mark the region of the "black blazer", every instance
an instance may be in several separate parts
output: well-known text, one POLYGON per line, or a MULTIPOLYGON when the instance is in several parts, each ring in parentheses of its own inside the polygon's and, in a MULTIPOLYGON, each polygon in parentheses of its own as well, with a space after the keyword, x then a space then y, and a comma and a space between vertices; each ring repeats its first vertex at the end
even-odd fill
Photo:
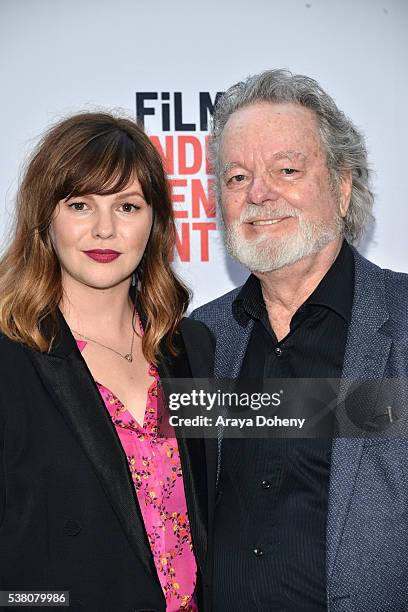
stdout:
MULTIPOLYGON (((91 612, 165 611, 165 601, 154 564, 124 451, 90 372, 63 317, 59 314, 61 331, 50 353, 41 353, 0 336, 0 590, 70 590, 70 609, 91 612)), ((208 610, 206 570, 209 511, 213 507, 216 461, 215 446, 198 439, 178 439, 189 516, 198 569, 197 596, 201 609, 208 610)), ((174 358, 163 348, 158 370, 161 378, 212 376, 213 345, 209 331, 203 324, 183 318, 177 336, 179 354, 174 358)))

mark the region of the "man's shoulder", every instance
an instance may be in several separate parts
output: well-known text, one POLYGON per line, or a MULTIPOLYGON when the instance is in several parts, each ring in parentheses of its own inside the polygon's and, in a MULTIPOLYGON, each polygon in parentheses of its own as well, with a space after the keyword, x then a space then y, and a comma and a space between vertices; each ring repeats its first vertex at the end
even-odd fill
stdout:
POLYGON ((404 329, 407 329, 408 323, 408 274, 386 269, 384 271, 386 280, 385 285, 385 293, 388 311, 392 319, 397 323, 403 326, 404 329))
POLYGON ((223 332, 227 331, 231 332, 234 327, 238 324, 233 315, 232 306, 242 287, 239 287, 195 309, 190 315, 193 319, 201 321, 208 326, 216 338, 223 332))
POLYGON ((226 316, 230 316, 232 312, 232 305, 241 290, 240 286, 219 297, 195 309, 191 314, 191 318, 201 321, 205 323, 209 322, 213 322, 217 319, 222 318, 226 316))
POLYGON ((398 319, 401 315, 408 319, 408 274, 403 272, 399 272, 386 268, 382 268, 365 258, 355 250, 355 263, 359 270, 359 276, 364 287, 366 293, 373 293, 380 289, 385 301, 387 309, 391 315, 396 314, 398 319))
POLYGON ((387 269, 383 269, 386 276, 387 287, 390 291, 398 293, 404 292, 405 294, 408 290, 408 273, 398 272, 393 270, 387 269))
POLYGON ((385 282, 390 290, 394 290, 397 292, 404 292, 408 290, 408 274, 403 272, 399 272, 389 269, 381 267, 366 258, 354 248, 355 262, 359 267, 368 272, 372 272, 383 275, 385 282))

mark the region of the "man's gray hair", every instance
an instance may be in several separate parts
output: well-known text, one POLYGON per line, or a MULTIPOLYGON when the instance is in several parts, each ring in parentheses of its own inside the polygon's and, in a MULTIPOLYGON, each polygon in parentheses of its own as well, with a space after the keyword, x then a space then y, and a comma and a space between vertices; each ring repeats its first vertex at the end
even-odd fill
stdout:
POLYGON ((220 195, 221 173, 219 153, 223 130, 230 116, 239 109, 259 102, 282 103, 294 103, 312 110, 316 115, 321 141, 327 155, 327 164, 333 189, 338 190, 342 176, 350 170, 352 175, 352 188, 350 205, 344 221, 343 233, 350 242, 358 242, 372 216, 373 195, 370 188, 370 172, 367 161, 367 152, 363 134, 359 132, 350 119, 338 108, 333 100, 314 79, 301 75, 294 75, 289 70, 275 69, 248 77, 245 81, 239 82, 229 88, 218 100, 213 117, 210 151, 216 178, 216 193, 219 200, 220 195))

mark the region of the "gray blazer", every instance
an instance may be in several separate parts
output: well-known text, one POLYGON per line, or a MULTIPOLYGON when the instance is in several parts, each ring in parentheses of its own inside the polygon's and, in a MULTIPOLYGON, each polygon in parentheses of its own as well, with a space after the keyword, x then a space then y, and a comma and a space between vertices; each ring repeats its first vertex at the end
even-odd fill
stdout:
MULTIPOLYGON (((329 612, 408 612, 408 439, 399 438, 387 439, 338 438, 333 443, 327 530, 327 596, 329 612)), ((353 249, 355 261, 355 277, 354 298, 341 381, 354 379, 408 378, 408 275, 381 269, 361 256, 353 249)), ((215 375, 220 378, 238 377, 253 326, 252 321, 244 328, 232 316, 232 303, 239 292, 239 288, 192 312, 192 317, 204 322, 216 336, 215 375)))

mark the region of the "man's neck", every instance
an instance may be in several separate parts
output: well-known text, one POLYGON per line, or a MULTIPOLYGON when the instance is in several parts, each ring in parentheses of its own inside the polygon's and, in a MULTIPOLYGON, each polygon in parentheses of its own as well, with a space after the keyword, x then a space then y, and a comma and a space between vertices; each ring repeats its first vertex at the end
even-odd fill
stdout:
POLYGON ((342 243, 342 236, 327 245, 317 253, 304 258, 293 264, 267 273, 255 273, 261 284, 263 296, 271 325, 278 339, 283 339, 289 332, 291 319, 295 313, 313 292, 333 264, 339 253, 342 243))

